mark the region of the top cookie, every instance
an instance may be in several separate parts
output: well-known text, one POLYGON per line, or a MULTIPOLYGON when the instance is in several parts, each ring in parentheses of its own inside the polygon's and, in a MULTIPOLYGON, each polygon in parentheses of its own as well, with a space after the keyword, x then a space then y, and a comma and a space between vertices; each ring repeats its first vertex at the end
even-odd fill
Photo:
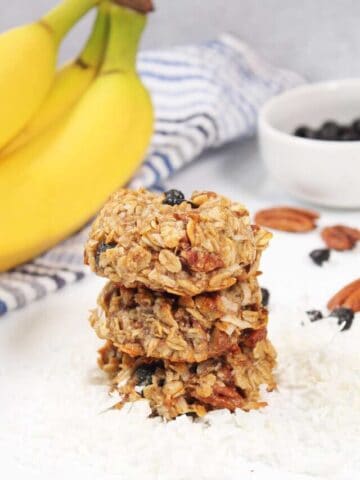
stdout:
POLYGON ((215 291, 228 288, 237 281, 256 273, 261 252, 267 245, 271 237, 270 233, 250 223, 248 212, 245 207, 213 192, 194 192, 189 201, 184 201, 181 192, 171 191, 164 194, 157 194, 142 189, 135 191, 122 189, 111 196, 94 222, 85 249, 85 261, 94 272, 128 288, 132 288, 144 285, 153 290, 165 291, 178 295, 196 295, 206 291, 215 291))

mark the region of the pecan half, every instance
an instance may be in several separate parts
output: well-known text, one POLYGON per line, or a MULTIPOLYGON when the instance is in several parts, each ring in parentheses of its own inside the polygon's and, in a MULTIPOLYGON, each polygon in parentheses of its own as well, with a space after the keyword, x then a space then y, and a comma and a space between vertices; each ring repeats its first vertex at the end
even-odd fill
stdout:
POLYGON ((195 393, 192 394, 195 398, 215 408, 226 408, 233 412, 237 408, 241 408, 244 404, 244 400, 242 396, 237 392, 235 388, 228 387, 215 384, 213 388, 213 394, 207 397, 203 397, 199 396, 195 393))
POLYGON ((277 230, 292 232, 307 232, 316 228, 316 219, 319 218, 319 214, 313 211, 298 208, 288 207, 276 207, 272 208, 261 210, 255 214, 255 223, 277 230))
POLYGON ((353 248, 360 239, 360 230, 342 225, 337 225, 324 228, 321 233, 321 236, 328 248, 333 249, 340 251, 349 250, 353 248))
POLYGON ((329 301, 327 305, 328 309, 332 310, 338 307, 345 307, 350 309, 355 312, 360 311, 360 278, 347 285, 334 295, 329 301))
POLYGON ((219 255, 195 248, 190 249, 182 252, 181 255, 186 264, 191 270, 199 272, 204 272, 208 273, 216 269, 224 267, 224 263, 219 255))
POLYGON ((257 342, 262 340, 266 338, 267 333, 267 329, 266 328, 262 328, 262 329, 255 330, 251 329, 245 329, 242 335, 242 340, 245 346, 249 348, 255 348, 257 342))
POLYGON ((212 356, 216 356, 220 355, 225 352, 230 350, 230 348, 233 344, 232 338, 225 333, 215 328, 212 333, 210 343, 210 348, 211 354, 212 356))
POLYGON ((360 288, 359 288, 350 295, 349 296, 344 303, 343 306, 350 309, 354 312, 359 312, 360 310, 360 288))

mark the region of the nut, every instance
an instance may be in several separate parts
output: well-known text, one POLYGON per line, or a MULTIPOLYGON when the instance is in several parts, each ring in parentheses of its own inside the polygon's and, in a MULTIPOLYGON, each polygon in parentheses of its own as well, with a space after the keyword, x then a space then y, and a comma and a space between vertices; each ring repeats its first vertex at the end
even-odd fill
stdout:
POLYGON ((360 278, 347 285, 343 288, 330 299, 327 305, 329 310, 333 310, 338 307, 345 307, 350 309, 355 312, 360 311, 360 278))
POLYGON ((346 300, 343 305, 345 307, 350 309, 354 312, 356 312, 360 311, 360 288, 356 290, 355 290, 346 300))
POLYGON ((321 236, 328 248, 340 251, 343 251, 352 249, 360 239, 360 230, 342 225, 337 225, 324 228, 321 233, 321 236))
POLYGON ((248 329, 244 331, 243 336, 244 344, 248 347, 254 349, 258 341, 264 340, 266 338, 267 332, 266 328, 262 328, 262 329, 255 330, 251 329, 248 329))
POLYGON ((213 388, 213 392, 210 396, 203 397, 197 394, 197 392, 192 393, 195 398, 212 407, 217 408, 226 408, 234 412, 237 408, 242 408, 245 402, 241 395, 237 392, 235 388, 228 387, 215 384, 213 388))
POLYGON ((277 230, 292 232, 305 232, 310 231, 316 228, 316 219, 320 217, 316 212, 308 210, 290 207, 275 207, 273 208, 265 209, 258 212, 255 216, 255 223, 277 230))
POLYGON ((204 272, 208 273, 220 268, 224 267, 224 262, 218 254, 214 253, 210 253, 205 250, 202 250, 198 248, 193 248, 182 252, 181 256, 184 260, 187 266, 193 271, 200 272, 204 272))

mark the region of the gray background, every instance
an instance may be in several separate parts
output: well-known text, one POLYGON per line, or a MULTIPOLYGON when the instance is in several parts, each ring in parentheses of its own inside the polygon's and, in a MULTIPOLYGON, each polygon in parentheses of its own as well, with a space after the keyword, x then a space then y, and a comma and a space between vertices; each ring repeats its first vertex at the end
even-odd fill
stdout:
MULTIPOLYGON (((211 38, 221 31, 229 31, 235 33, 254 47, 275 64, 293 69, 313 80, 354 76, 360 75, 360 2, 355 0, 175 0, 155 0, 157 12, 151 15, 148 28, 143 41, 143 48, 152 48, 203 40, 211 38)), ((57 0, 0 0, 0 30, 35 19, 55 4, 57 0)), ((90 18, 85 18, 65 42, 61 57, 65 59, 79 50, 88 29, 90 18)))

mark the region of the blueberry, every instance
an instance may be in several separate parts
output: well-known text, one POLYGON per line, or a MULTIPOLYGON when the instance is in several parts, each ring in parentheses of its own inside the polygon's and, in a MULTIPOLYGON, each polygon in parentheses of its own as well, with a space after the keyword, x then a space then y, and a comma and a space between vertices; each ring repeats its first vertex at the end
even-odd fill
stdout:
POLYGON ((178 205, 184 202, 185 201, 185 197, 183 193, 178 190, 172 189, 165 192, 165 198, 162 203, 165 204, 172 205, 170 206, 178 205))
POLYGON ((159 362, 155 362, 153 363, 140 365, 136 370, 137 385, 141 385, 146 386, 152 384, 152 376, 155 372, 157 367, 159 366, 159 362))
POLYGON ((197 372, 197 364, 192 364, 189 368, 189 370, 192 374, 196 374, 197 372))
POLYGON ((354 141, 359 140, 359 134, 352 129, 350 128, 349 128, 345 130, 341 136, 341 140, 344 141, 354 141))
POLYGON ((354 120, 351 126, 353 130, 354 131, 358 134, 360 134, 360 118, 354 120))
POLYGON ((322 266, 323 262, 325 262, 329 260, 330 256, 330 250, 328 249, 316 249, 309 253, 310 257, 316 265, 322 266))
POLYGON ((326 140, 337 140, 339 139, 340 129, 339 125, 336 122, 332 121, 328 121, 323 123, 319 130, 319 134, 321 139, 326 140))
POLYGON ((7 306, 1 299, 0 301, 0 316, 5 314, 7 311, 7 306))
POLYGON ((270 294, 269 290, 265 288, 261 288, 262 300, 262 305, 266 307, 269 303, 270 294))
POLYGON ((315 138, 315 132, 310 128, 305 126, 301 126, 295 129, 294 135, 299 137, 311 139, 315 138))
POLYGON ((334 317, 338 319, 338 325, 340 325, 344 324, 341 330, 342 331, 344 331, 350 329, 352 325, 354 317, 354 313, 351 309, 343 307, 340 307, 335 309, 330 313, 329 317, 334 317))
POLYGON ((318 310, 310 310, 306 312, 311 322, 314 322, 324 318, 323 317, 322 312, 318 310))
POLYGON ((100 258, 101 253, 102 253, 110 249, 114 248, 118 245, 114 242, 106 243, 102 242, 98 244, 95 256, 96 263, 98 263, 100 258))

